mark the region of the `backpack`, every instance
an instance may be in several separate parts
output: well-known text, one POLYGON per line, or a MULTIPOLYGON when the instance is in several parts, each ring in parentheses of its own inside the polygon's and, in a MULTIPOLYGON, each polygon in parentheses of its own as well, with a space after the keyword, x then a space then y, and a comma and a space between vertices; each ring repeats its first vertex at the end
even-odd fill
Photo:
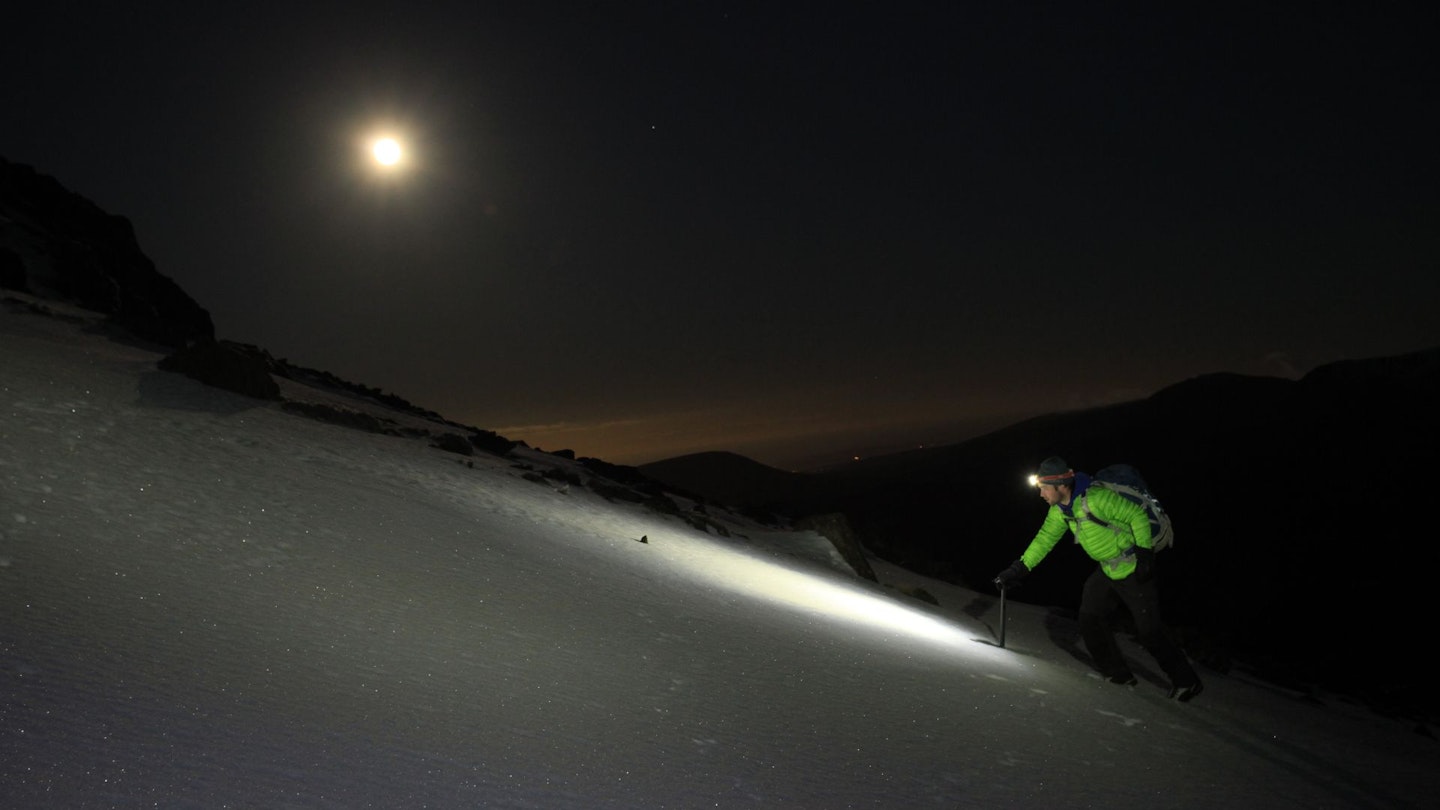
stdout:
MULTIPOLYGON (((1151 524, 1153 549, 1157 551, 1170 547, 1173 543, 1173 531, 1171 519, 1151 493, 1144 479, 1134 467, 1126 464, 1117 464, 1100 469, 1092 478, 1091 488, 1097 486, 1108 489, 1145 508, 1151 524)), ((1090 512, 1087 502, 1088 489, 1080 498, 1080 506, 1086 518, 1093 522, 1117 532, 1124 530, 1096 517, 1090 512)))

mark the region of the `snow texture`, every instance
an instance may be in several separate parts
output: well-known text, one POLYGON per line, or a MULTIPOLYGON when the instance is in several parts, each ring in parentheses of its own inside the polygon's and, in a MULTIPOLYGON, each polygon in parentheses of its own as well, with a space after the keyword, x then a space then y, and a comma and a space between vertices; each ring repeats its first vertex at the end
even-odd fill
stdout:
MULTIPOLYGON (((736 520, 728 539, 583 488, 526 480, 516 461, 479 453, 468 464, 423 442, 326 425, 156 369, 156 351, 104 338, 83 324, 7 309, 0 313, 0 789, 0 808, 923 808, 995 807, 1216 808, 1430 807, 1440 791, 1440 744, 1408 724, 1338 701, 1290 693, 1243 675, 1202 671, 1208 690, 1192 704, 1170 702, 1150 659, 1125 640, 1142 682, 1127 689, 1091 677, 1071 622, 1030 606, 1010 604, 1006 649, 997 647, 1000 612, 996 595, 967 591, 873 560, 885 586, 857 579, 819 536, 768 531, 736 520), (940 600, 937 608, 886 586, 921 586, 940 600)), ((531 450, 520 461, 539 470, 562 460, 531 450)))

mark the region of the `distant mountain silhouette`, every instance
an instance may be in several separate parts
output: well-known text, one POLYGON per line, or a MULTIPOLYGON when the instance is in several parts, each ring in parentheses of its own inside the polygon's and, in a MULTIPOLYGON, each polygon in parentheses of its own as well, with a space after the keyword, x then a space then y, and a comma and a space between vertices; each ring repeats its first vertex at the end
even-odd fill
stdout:
POLYGON ((740 506, 763 506, 779 501, 788 502, 800 495, 808 480, 806 475, 776 469, 735 453, 717 451, 691 454, 637 466, 638 470, 648 478, 674 488, 701 495, 717 502, 740 506))

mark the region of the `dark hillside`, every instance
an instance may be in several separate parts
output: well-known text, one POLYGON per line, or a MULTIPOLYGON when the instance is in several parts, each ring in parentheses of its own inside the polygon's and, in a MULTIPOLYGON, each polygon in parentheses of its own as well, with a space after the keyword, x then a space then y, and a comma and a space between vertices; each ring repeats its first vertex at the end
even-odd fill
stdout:
POLYGON ((650 479, 687 492, 692 492, 722 503, 764 508, 795 501, 807 483, 807 476, 770 467, 735 453, 723 452, 702 452, 638 466, 639 471, 650 479))
POLYGON ((109 316, 112 323, 132 335, 165 346, 178 347, 192 341, 214 339, 214 328, 209 314, 167 276, 160 273, 140 248, 129 220, 110 214, 35 169, 0 158, 0 287, 69 303, 109 316))

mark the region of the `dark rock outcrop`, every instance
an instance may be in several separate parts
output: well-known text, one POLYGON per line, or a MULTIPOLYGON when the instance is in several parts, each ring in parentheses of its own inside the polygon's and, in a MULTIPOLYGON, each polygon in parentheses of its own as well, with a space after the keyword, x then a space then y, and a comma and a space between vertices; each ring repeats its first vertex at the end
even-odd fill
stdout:
POLYGON ((226 341, 203 340, 181 349, 161 359, 157 365, 162 370, 180 373, 206 384, 258 399, 275 400, 280 399, 280 388, 269 372, 269 366, 265 360, 242 346, 226 341))
POLYGON ((287 400, 281 403, 282 410, 294 414, 326 423, 383 435, 405 435, 393 420, 385 419, 363 411, 326 404, 292 401, 287 400))
POLYGON ((839 512, 806 517, 796 522, 793 527, 798 530, 812 530, 829 540, 857 575, 869 580, 878 582, 878 578, 869 564, 860 541, 845 515, 839 512))
POLYGON ((214 340, 214 328, 210 315, 169 278, 159 273, 150 259, 141 252, 129 220, 105 212, 90 201, 70 191, 53 178, 0 157, 0 287, 72 304, 110 316, 112 322, 135 337, 174 348, 196 340, 214 340))
POLYGON ((454 433, 446 432, 434 437, 431 442, 431 446, 438 449, 464 456, 473 455, 475 448, 471 441, 464 436, 454 433))

